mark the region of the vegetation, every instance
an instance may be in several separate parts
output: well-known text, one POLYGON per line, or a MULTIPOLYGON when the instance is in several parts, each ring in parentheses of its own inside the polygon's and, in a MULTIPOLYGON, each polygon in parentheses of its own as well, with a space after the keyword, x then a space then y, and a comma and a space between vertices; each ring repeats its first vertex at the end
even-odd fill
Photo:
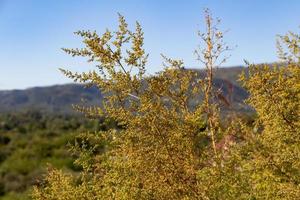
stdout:
MULTIPOLYGON (((199 32, 201 43, 196 53, 198 60, 205 66, 205 74, 202 78, 195 71, 183 69, 183 60, 171 59, 163 55, 165 69, 152 76, 146 76, 146 66, 148 55, 143 48, 144 38, 141 26, 138 22, 134 31, 129 30, 125 18, 119 14, 119 27, 117 31, 107 31, 102 35, 89 31, 79 31, 75 33, 82 37, 85 47, 81 49, 63 49, 69 55, 86 57, 90 63, 95 64, 96 70, 84 73, 76 73, 61 69, 64 74, 73 80, 98 88, 103 96, 103 103, 98 106, 76 106, 76 109, 84 113, 87 117, 95 119, 111 119, 105 121, 105 126, 98 127, 92 126, 92 131, 81 130, 81 125, 68 124, 66 134, 56 135, 54 139, 34 142, 50 135, 39 133, 30 136, 30 144, 23 144, 21 139, 17 141, 23 148, 17 148, 8 158, 4 153, 1 166, 2 174, 16 173, 26 177, 33 168, 39 168, 43 163, 50 162, 54 167, 49 169, 47 177, 35 187, 31 198, 40 200, 107 199, 299 199, 300 195, 300 72, 299 64, 300 56, 300 36, 292 33, 279 37, 278 44, 279 57, 284 63, 277 66, 248 64, 248 72, 241 75, 240 80, 250 95, 247 102, 256 112, 255 120, 246 120, 235 112, 228 112, 225 119, 221 119, 221 110, 226 106, 231 107, 230 98, 214 83, 215 68, 225 62, 227 58, 225 53, 231 49, 223 41, 224 33, 218 29, 219 20, 212 19, 209 11, 205 11, 206 33, 199 32), (76 140, 69 146, 75 158, 74 166, 71 160, 60 158, 66 155, 65 142, 73 136, 76 140), (40 154, 32 154, 32 149, 36 149, 40 154), (12 160, 21 160, 12 164, 12 160), (39 159, 31 159, 39 155, 39 159)), ((47 123, 39 122, 35 125, 18 126, 18 136, 25 135, 32 127, 42 126, 34 129, 49 131, 47 123)), ((13 133, 1 140, 4 146, 10 144, 13 133)), ((4 124, 3 128, 16 127, 4 124)), ((103 124, 96 121, 94 125, 103 124)))
POLYGON ((27 199, 28 193, 31 189, 31 186, 40 182, 39 180, 46 171, 46 167, 53 167, 63 169, 74 174, 78 173, 82 168, 74 163, 76 156, 69 151, 68 143, 73 143, 75 137, 82 132, 104 130, 110 124, 102 120, 86 120, 78 116, 56 115, 37 112, 21 112, 13 114, 2 114, 0 117, 0 146, 1 150, 0 155, 0 199, 27 199))

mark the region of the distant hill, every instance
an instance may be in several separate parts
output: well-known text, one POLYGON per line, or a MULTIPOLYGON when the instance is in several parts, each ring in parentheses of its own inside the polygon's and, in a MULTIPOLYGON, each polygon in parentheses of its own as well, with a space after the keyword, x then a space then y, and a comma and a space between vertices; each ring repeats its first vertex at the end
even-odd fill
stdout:
MULTIPOLYGON (((102 99, 101 93, 95 88, 85 88, 79 84, 67 84, 63 85, 58 85, 46 87, 38 87, 22 90, 16 90, 0 91, 0 112, 14 112, 30 110, 36 110, 44 112, 69 113, 73 113, 72 104, 80 104, 84 100, 84 105, 99 105, 102 99)), ((237 80, 240 73, 247 68, 239 67, 228 67, 218 69, 215 75, 214 83, 216 88, 221 88, 226 98, 230 97, 232 108, 244 112, 252 111, 251 109, 242 102, 248 97, 248 93, 240 85, 237 80)), ((198 70, 200 76, 203 76, 203 70, 198 70)))
POLYGON ((0 91, 0 112, 14 112, 32 110, 37 110, 43 112, 70 113, 74 112, 71 104, 80 104, 84 99, 84 103, 89 105, 94 104, 99 104, 102 99, 100 92, 95 88, 86 88, 79 84, 66 84, 64 85, 57 85, 46 87, 36 87, 28 89, 22 90, 14 90, 0 91))
MULTIPOLYGON (((244 72, 248 75, 248 68, 239 66, 235 66, 237 67, 230 67, 218 68, 214 73, 214 85, 215 89, 222 91, 223 96, 230 105, 229 107, 224 105, 222 111, 226 111, 222 113, 225 113, 229 110, 233 110, 238 112, 249 113, 253 113, 254 111, 251 107, 245 104, 244 102, 248 97, 249 95, 247 91, 243 88, 242 87, 240 82, 239 81, 239 77, 242 72, 244 72)), ((203 70, 196 69, 192 69, 190 70, 195 70, 198 72, 200 77, 204 77, 205 75, 205 71, 203 70)))

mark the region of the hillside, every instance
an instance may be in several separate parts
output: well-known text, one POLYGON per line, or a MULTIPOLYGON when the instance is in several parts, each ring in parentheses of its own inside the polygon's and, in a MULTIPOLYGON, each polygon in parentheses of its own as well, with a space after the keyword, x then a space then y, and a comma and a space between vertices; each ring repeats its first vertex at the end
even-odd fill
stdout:
POLYGON ((78 104, 85 100, 85 104, 99 104, 102 98, 100 92, 95 88, 85 88, 81 85, 77 84, 67 84, 63 85, 58 85, 46 87, 36 87, 24 90, 16 90, 0 91, 0 112, 11 112, 32 110, 36 110, 44 112, 48 112, 69 113, 73 112, 72 104, 78 104))
MULTIPOLYGON (((36 110, 44 112, 68 113, 73 113, 72 104, 80 104, 83 100, 85 105, 99 105, 102 99, 100 92, 95 88, 85 88, 81 85, 77 84, 66 84, 64 85, 58 85, 46 87, 36 87, 23 90, 16 90, 0 91, 0 112, 4 113, 8 112, 12 112, 32 110, 36 110)), ((240 67, 229 67, 218 69, 215 75, 215 87, 222 90, 225 97, 230 96, 232 107, 236 110, 249 111, 249 107, 244 105, 243 101, 247 98, 248 94, 239 84, 237 80, 239 74, 246 68, 240 67)), ((204 71, 199 70, 200 77, 204 71)))

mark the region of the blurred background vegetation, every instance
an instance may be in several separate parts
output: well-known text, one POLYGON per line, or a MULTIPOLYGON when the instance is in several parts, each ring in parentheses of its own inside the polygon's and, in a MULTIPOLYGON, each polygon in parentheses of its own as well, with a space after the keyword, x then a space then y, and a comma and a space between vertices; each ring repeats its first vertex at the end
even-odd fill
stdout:
POLYGON ((109 120, 99 119, 88 120, 81 116, 77 115, 60 114, 56 115, 54 114, 36 111, 28 111, 24 112, 0 114, 0 199, 6 200, 11 199, 15 200, 20 199, 24 200, 28 198, 27 194, 30 192, 30 189, 33 184, 39 184, 39 179, 43 178, 43 175, 49 166, 62 169, 74 173, 78 172, 81 168, 73 163, 76 156, 70 152, 69 145, 74 142, 75 135, 84 132, 93 132, 106 129, 110 124, 109 120))

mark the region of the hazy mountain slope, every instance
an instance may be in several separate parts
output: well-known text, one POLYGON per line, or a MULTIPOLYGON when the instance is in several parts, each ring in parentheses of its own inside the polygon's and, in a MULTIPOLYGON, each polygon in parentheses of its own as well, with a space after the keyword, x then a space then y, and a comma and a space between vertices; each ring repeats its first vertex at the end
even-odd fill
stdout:
POLYGON ((72 104, 77 104, 84 100, 86 104, 99 104, 102 98, 100 92, 95 88, 85 88, 81 85, 77 84, 68 84, 64 85, 58 85, 47 87, 36 87, 24 90, 20 90, 0 91, 0 112, 24 111, 25 110, 37 110, 47 112, 53 112, 68 113, 73 111, 72 104))
MULTIPOLYGON (((95 88, 85 88, 81 85, 77 84, 67 84, 65 85, 58 85, 47 87, 36 87, 24 90, 18 90, 0 91, 0 112, 11 112, 29 110, 36 110, 48 112, 70 113, 73 112, 72 108, 72 104, 76 104, 81 103, 81 99, 85 100, 85 104, 94 104, 99 105, 102 99, 100 92, 95 88)), ((248 94, 240 85, 237 80, 240 73, 247 68, 237 67, 229 67, 227 68, 221 68, 217 70, 214 82, 216 88, 221 89, 224 95, 230 102, 235 110, 245 111, 249 111, 249 107, 244 105, 243 101, 247 98, 248 94)), ((204 70, 196 70, 199 71, 199 76, 204 76, 204 70)))

